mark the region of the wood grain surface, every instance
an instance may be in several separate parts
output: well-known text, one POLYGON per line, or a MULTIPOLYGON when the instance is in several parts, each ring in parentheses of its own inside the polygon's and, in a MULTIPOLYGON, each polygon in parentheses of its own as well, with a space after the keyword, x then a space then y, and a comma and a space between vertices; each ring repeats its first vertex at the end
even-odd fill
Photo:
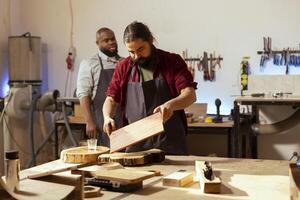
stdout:
POLYGON ((129 146, 137 143, 155 135, 162 133, 164 130, 163 125, 162 118, 160 113, 156 113, 152 115, 135 122, 128 125, 113 132, 110 136, 110 152, 115 152, 123 149, 129 146))
POLYGON ((122 183, 136 183, 155 176, 155 173, 153 172, 147 171, 143 171, 131 169, 127 169, 123 168, 125 169, 102 169, 92 173, 94 178, 101 179, 115 181, 122 183))

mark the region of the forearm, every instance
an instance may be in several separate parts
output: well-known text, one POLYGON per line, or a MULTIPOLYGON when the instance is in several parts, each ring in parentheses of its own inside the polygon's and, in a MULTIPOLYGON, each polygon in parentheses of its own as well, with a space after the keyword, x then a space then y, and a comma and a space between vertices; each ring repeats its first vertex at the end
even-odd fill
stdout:
POLYGON ((112 97, 107 97, 105 100, 105 101, 103 105, 103 115, 104 119, 109 118, 114 118, 117 105, 117 101, 116 103, 112 97))
POLYGON ((165 104, 171 107, 173 111, 180 110, 181 110, 187 107, 196 101, 196 98, 195 89, 191 87, 187 87, 187 88, 182 89, 180 95, 175 98, 172 99, 166 102, 165 104))
POLYGON ((83 113, 84 116, 87 123, 92 122, 94 121, 91 109, 91 98, 89 96, 85 96, 80 98, 80 103, 83 113))

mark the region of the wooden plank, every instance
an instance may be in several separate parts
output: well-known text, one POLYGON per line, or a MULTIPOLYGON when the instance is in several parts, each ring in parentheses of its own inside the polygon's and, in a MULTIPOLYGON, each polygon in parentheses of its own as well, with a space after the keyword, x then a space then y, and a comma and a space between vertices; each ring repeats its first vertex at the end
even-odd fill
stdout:
POLYGON ((164 131, 161 114, 160 113, 156 113, 152 115, 140 120, 126 126, 113 132, 110 136, 110 143, 111 147, 110 152, 115 152, 123 149, 131 145, 135 144, 148 138, 154 136, 163 132, 164 131))
POLYGON ((204 170, 206 169, 205 161, 195 161, 195 165, 196 177, 199 179, 199 183, 201 192, 208 193, 220 193, 221 187, 221 180, 218 176, 217 178, 214 173, 212 173, 211 180, 207 179, 204 174, 204 170))
POLYGON ((110 162, 112 163, 108 163, 100 165, 93 165, 85 167, 74 169, 76 170, 71 170, 71 173, 74 174, 84 175, 84 177, 93 177, 93 174, 97 171, 104 169, 109 170, 118 169, 122 169, 124 168, 121 164, 117 163, 110 162))
POLYGON ((85 163, 81 164, 77 164, 65 163, 64 162, 60 160, 57 160, 52 162, 43 164, 26 170, 26 173, 23 173, 23 178, 29 178, 31 179, 43 177, 58 173, 66 171, 78 169, 78 168, 83 167, 89 166, 90 165, 85 163))
POLYGON ((155 172, 145 171, 141 171, 133 169, 103 169, 99 170, 95 171, 97 172, 92 173, 94 178, 101 179, 115 181, 123 183, 135 183, 140 182, 144 180, 155 176, 155 172))
POLYGON ((182 172, 178 171, 178 172, 171 173, 171 174, 163 178, 163 185, 165 186, 169 186, 182 187, 189 184, 193 182, 193 173, 189 172, 182 172))
POLYGON ((80 147, 76 147, 67 149, 62 151, 61 154, 61 160, 62 160, 66 163, 93 163, 97 162, 98 156, 104 153, 105 153, 109 152, 109 148, 103 146, 99 146, 98 145, 97 150, 88 150, 88 147, 86 146, 82 146, 80 147))

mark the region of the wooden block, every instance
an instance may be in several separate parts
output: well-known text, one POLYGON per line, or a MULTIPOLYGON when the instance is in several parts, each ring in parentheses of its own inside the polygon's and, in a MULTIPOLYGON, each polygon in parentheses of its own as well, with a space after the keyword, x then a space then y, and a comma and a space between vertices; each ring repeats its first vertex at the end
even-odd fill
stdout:
POLYGON ((163 185, 166 186, 172 186, 181 187, 186 185, 192 182, 193 182, 193 173, 189 172, 175 172, 163 178, 163 185))
POLYGON ((156 113, 154 114, 131 124, 115 131, 110 135, 110 148, 111 146, 110 152, 115 152, 123 149, 131 145, 135 144, 148 138, 163 132, 164 131, 161 114, 160 113, 156 113))
POLYGON ((300 198, 300 169, 298 169, 295 162, 291 162, 289 166, 290 166, 289 168, 290 186, 290 199, 293 200, 299 200, 300 198))
POLYGON ((84 146, 80 147, 76 147, 67 149, 62 151, 61 154, 61 160, 62 160, 66 163, 96 163, 99 155, 109 152, 109 148, 103 146, 99 146, 98 145, 97 150, 88 150, 87 146, 84 146))
POLYGON ((107 154, 103 154, 98 157, 98 163, 100 164, 102 163, 117 162, 124 166, 136 166, 143 165, 154 162, 161 162, 165 159, 165 155, 164 151, 157 149, 150 149, 150 150, 138 152, 130 153, 117 153, 107 154))
POLYGON ((206 169, 205 161, 195 161, 195 164, 196 178, 199 179, 200 190, 205 193, 220 193, 221 187, 221 179, 213 174, 212 175, 212 180, 208 180, 205 176, 204 174, 204 170, 206 169))

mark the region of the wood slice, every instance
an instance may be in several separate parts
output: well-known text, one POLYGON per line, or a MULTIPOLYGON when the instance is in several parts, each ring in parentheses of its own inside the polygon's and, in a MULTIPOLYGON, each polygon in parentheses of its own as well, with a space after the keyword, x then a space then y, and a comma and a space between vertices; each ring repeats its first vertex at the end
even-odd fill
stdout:
POLYGON ((111 146, 110 152, 115 152, 137 143, 155 135, 162 133, 164 130, 161 114, 160 113, 156 113, 140 120, 130 124, 124 127, 112 132, 110 136, 110 148, 111 146))
POLYGON ((98 157, 98 163, 100 164, 102 163, 117 162, 124 166, 136 166, 143 165, 154 162, 160 162, 164 160, 165 158, 165 154, 162 150, 156 149, 150 149, 150 150, 138 152, 130 153, 117 153, 107 154, 103 154, 98 157))
POLYGON ((97 150, 88 150, 87 146, 83 146, 81 147, 76 147, 64 150, 61 153, 61 160, 66 163, 90 163, 97 162, 98 156, 104 153, 105 153, 109 152, 109 148, 103 146, 99 146, 98 145, 97 150))

